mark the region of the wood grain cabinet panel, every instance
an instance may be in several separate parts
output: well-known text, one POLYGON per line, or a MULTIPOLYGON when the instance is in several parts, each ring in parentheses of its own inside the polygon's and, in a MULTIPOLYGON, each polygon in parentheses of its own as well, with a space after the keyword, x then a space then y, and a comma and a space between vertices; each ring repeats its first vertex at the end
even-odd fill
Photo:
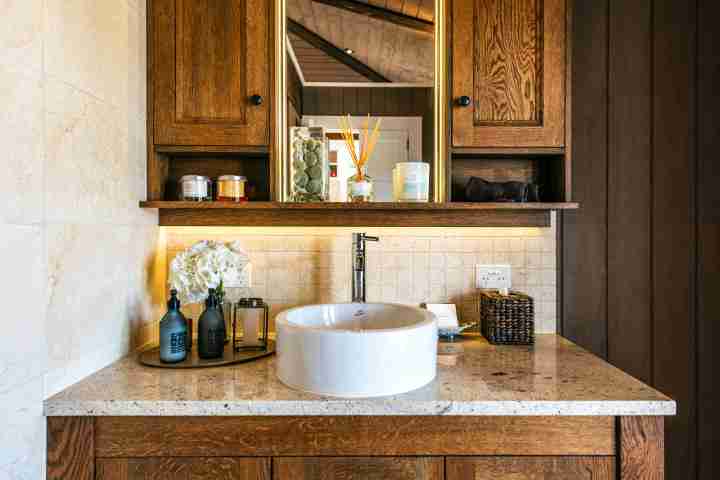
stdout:
POLYGON ((92 480, 95 475, 94 453, 95 447, 95 440, 94 421, 92 417, 47 417, 47 480, 60 480, 64 479, 83 480, 92 480))
POLYGON ((488 457, 484 458, 476 457, 447 458, 447 480, 611 480, 615 479, 615 457, 488 457))
POLYGON ((564 147, 565 125, 566 36, 566 13, 565 0, 454 0, 452 10, 452 44, 453 146, 459 147, 564 147))
POLYGON ((279 458, 275 460, 273 480, 334 480, 338 479, 347 480, 444 480, 443 458, 433 457, 387 457, 383 458, 359 457, 350 458, 279 458))
POLYGON ((154 32, 154 58, 153 73, 155 142, 159 145, 238 146, 269 145, 269 119, 271 99, 269 94, 271 57, 269 47, 270 0, 152 0, 154 32))
POLYGON ((96 480, 270 480, 270 459, 211 458, 125 458, 121 459, 97 459, 96 480))

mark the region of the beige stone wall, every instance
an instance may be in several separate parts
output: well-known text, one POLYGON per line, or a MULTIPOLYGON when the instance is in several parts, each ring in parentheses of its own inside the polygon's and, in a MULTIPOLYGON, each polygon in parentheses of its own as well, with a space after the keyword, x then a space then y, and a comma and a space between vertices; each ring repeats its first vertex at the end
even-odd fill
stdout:
POLYGON ((157 214, 140 210, 136 203, 145 196, 145 71, 145 5, 143 0, 0 0, 0 156, 3 200, 0 204, 0 290, 5 308, 2 321, 0 359, 0 479, 43 479, 45 426, 41 400, 124 355, 134 345, 146 341, 150 331, 148 324, 158 316, 150 291, 164 295, 162 283, 153 285, 165 267, 155 265, 158 239, 157 214))
MULTIPOLYGON (((457 304, 462 323, 479 320, 478 295, 475 286, 475 265, 501 263, 513 266, 513 288, 530 294, 536 301, 537 332, 552 333, 556 332, 556 231, 553 220, 553 228, 369 228, 361 229, 339 228, 162 228, 167 240, 168 262, 180 251, 201 240, 239 241, 249 253, 253 264, 253 295, 261 297, 270 303, 272 315, 291 306, 321 302, 344 302, 350 300, 351 236, 352 231, 362 231, 382 237, 380 243, 368 243, 368 266, 367 291, 368 301, 393 302, 411 304, 428 302, 457 304)), ((186 313, 196 319, 201 311, 200 306, 184 306, 186 313)))

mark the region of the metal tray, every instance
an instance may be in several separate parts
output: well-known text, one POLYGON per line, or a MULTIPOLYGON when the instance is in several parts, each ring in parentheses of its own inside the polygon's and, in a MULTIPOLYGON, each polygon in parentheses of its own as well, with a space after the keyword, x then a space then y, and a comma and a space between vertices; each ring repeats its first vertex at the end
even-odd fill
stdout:
POLYGON ((270 339, 266 350, 245 350, 234 352, 230 343, 226 344, 223 357, 215 359, 200 359, 195 345, 186 359, 180 362, 174 363, 165 363, 160 360, 158 347, 142 352, 138 355, 138 360, 141 364, 152 367, 176 369, 203 368, 223 366, 247 362, 273 355, 275 352, 275 342, 270 339))

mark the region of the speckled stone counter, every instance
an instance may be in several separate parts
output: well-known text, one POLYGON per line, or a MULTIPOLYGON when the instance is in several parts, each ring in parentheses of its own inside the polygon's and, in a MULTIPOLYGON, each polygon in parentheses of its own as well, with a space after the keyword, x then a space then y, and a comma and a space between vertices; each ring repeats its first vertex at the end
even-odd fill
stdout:
POLYGON ((532 415, 569 416, 582 415, 617 416, 674 415, 677 408, 674 401, 561 337, 553 335, 538 335, 535 347, 493 346, 478 337, 455 342, 463 348, 460 354, 440 355, 437 378, 425 387, 402 395, 365 399, 348 399, 316 396, 288 388, 275 377, 275 357, 235 366, 193 370, 173 370, 144 367, 133 357, 122 359, 45 401, 45 415, 50 416, 200 416, 373 415, 458 415, 525 416, 532 415))

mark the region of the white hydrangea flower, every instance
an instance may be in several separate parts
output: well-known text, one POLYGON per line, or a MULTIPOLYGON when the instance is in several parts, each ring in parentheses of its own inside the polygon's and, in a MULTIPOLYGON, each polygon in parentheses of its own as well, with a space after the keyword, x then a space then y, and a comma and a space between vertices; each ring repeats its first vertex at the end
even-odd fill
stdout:
POLYGON ((198 303, 206 300, 208 288, 217 288, 222 284, 223 288, 250 288, 250 276, 251 269, 249 256, 242 248, 241 244, 237 241, 227 244, 220 242, 206 240, 198 242, 176 256, 171 263, 169 283, 171 287, 177 290, 181 300, 186 303, 198 303))

